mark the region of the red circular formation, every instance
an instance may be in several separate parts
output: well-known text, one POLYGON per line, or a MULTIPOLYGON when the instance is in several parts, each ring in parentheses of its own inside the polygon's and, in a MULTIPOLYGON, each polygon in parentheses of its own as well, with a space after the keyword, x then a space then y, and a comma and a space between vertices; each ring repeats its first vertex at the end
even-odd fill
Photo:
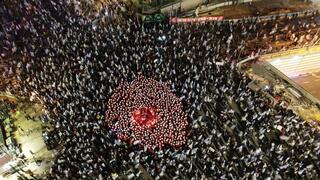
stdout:
POLYGON ((132 121, 138 125, 143 127, 147 127, 150 128, 154 126, 157 120, 157 116, 155 110, 153 108, 143 107, 142 108, 135 110, 132 114, 132 121))
POLYGON ((183 145, 187 141, 186 132, 188 123, 186 114, 182 110, 182 104, 179 98, 174 95, 164 83, 160 83, 151 78, 147 78, 139 74, 136 79, 130 83, 126 82, 123 82, 115 89, 113 94, 109 100, 107 106, 106 117, 106 121, 111 130, 115 132, 119 139, 130 142, 139 141, 143 145, 150 147, 156 146, 162 148, 165 144, 176 147, 183 145))

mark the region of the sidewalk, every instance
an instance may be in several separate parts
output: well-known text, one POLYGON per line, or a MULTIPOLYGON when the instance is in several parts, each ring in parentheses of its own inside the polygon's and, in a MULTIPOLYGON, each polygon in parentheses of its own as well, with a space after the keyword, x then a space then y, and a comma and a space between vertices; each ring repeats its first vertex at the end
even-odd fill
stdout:
POLYGON ((43 177, 46 171, 48 171, 53 162, 53 159, 55 155, 55 151, 48 151, 42 137, 42 131, 43 127, 42 123, 39 118, 42 113, 42 106, 39 104, 28 102, 21 102, 15 97, 4 93, 0 93, 0 99, 10 99, 18 104, 17 105, 16 109, 10 113, 10 117, 12 126, 12 130, 11 137, 15 140, 18 145, 17 147, 20 151, 19 156, 24 156, 24 158, 14 156, 10 163, 16 163, 21 165, 15 169, 18 171, 10 175, 8 174, 4 179, 17 179, 19 174, 24 174, 22 170, 26 171, 26 177, 32 177, 27 173, 30 173, 37 177, 43 177), (28 118, 26 117, 31 116, 28 118))
POLYGON ((211 8, 208 6, 204 5, 199 8, 199 16, 223 16, 227 19, 237 18, 241 17, 256 16, 271 15, 275 14, 295 12, 302 11, 310 9, 317 9, 318 6, 311 3, 304 3, 300 1, 294 0, 283 1, 279 0, 269 0, 267 1, 261 1, 242 4, 226 6, 224 7, 220 7, 213 10, 207 10, 211 8))
POLYGON ((181 6, 181 12, 185 12, 193 10, 197 8, 197 6, 203 2, 203 0, 183 0, 180 2, 178 2, 169 6, 165 7, 161 9, 161 13, 165 14, 169 14, 172 10, 174 12, 178 11, 179 8, 180 10, 180 4, 181 6))

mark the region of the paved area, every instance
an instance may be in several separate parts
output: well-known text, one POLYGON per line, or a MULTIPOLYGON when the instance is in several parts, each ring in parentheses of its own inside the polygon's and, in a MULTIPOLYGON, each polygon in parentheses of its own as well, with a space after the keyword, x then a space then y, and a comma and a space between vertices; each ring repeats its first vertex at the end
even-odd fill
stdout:
POLYGON ((302 11, 308 9, 312 9, 317 8, 317 5, 316 5, 309 3, 305 3, 301 1, 297 0, 267 0, 269 1, 265 1, 249 3, 237 5, 233 5, 224 7, 221 7, 211 11, 205 11, 206 6, 203 6, 203 12, 199 15, 202 16, 209 16, 207 15, 216 16, 221 16, 221 15, 228 19, 243 17, 250 16, 265 15, 269 15, 283 13, 295 12, 302 11))
POLYGON ((178 2, 176 3, 161 9, 161 13, 167 14, 168 13, 169 13, 174 10, 178 10, 180 7, 181 5, 181 12, 184 12, 189 11, 195 9, 200 3, 201 5, 202 0, 184 0, 180 2, 178 2))
MULTIPOLYGON (((319 72, 305 75, 306 76, 299 76, 292 79, 299 84, 302 87, 316 98, 320 100, 320 70, 319 72)), ((320 63, 320 58, 319 61, 320 63)))
MULTIPOLYGON (((44 142, 42 136, 43 125, 39 118, 42 113, 42 108, 40 104, 25 101, 15 100, 17 104, 17 108, 10 115, 11 122, 13 126, 11 136, 17 143, 19 147, 18 148, 20 152, 19 156, 13 156, 13 159, 7 164, 20 164, 19 166, 15 166, 15 170, 10 170, 14 174, 7 173, 3 173, 2 176, 5 175, 4 179, 10 179, 14 180, 19 178, 17 177, 25 177, 33 179, 36 178, 42 178, 43 176, 49 169, 55 156, 55 151, 48 151, 44 142)), ((0 168, 2 171, 11 166, 5 165, 0 168)), ((5 98, 6 96, 1 95, 0 98, 5 98)), ((8 98, 14 98, 13 96, 8 98)), ((13 154, 15 152, 10 152, 13 154)))
POLYGON ((291 55, 268 60, 271 65, 272 65, 284 74, 295 82, 305 90, 313 96, 319 100, 320 100, 320 50, 319 52, 315 52, 310 54, 295 54, 291 55))
POLYGON ((303 76, 307 74, 318 73, 320 70, 320 60, 319 62, 320 56, 320 51, 316 53, 302 55, 298 54, 294 54, 289 56, 286 56, 268 60, 272 65, 289 77, 292 78, 299 76, 303 76))

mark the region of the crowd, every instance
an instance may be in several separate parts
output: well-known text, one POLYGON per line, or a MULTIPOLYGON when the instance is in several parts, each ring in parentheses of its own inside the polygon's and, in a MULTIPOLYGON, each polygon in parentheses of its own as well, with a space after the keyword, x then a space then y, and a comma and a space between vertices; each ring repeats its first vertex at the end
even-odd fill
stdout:
POLYGON ((119 87, 115 89, 111 97, 108 102, 106 116, 105 118, 110 129, 116 133, 118 139, 134 143, 134 141, 141 143, 141 145, 146 146, 151 150, 153 146, 161 149, 164 145, 168 145, 176 147, 183 145, 185 143, 187 136, 187 116, 182 110, 182 104, 179 98, 175 96, 165 84, 156 81, 150 78, 146 78, 138 74, 138 77, 133 81, 129 83, 122 83, 119 87))
MULTIPOLYGON (((7 149, 14 151, 10 154, 12 155, 20 155, 21 151, 21 144, 18 143, 14 138, 14 132, 18 129, 13 123, 14 120, 12 116, 16 111, 17 105, 17 103, 11 99, 10 99, 6 97, 1 97, 0 102, 0 126, 1 130, 0 131, 1 135, 0 136, 1 142, 5 142, 6 148, 2 147, 1 146, 2 149, 1 154, 5 153, 7 149)), ((0 145, 4 147, 4 144, 0 145)))
POLYGON ((11 112, 14 108, 15 110, 15 104, 11 102, 6 99, 1 99, 0 102, 1 102, 0 105, 0 120, 2 121, 9 117, 10 115, 10 110, 11 112))
POLYGON ((79 179, 106 179, 112 177, 171 179, 203 179, 211 177, 219 179, 231 179, 242 178, 263 179, 319 178, 320 170, 320 149, 319 132, 301 119, 281 102, 273 106, 261 91, 252 91, 248 86, 250 80, 246 75, 235 68, 238 60, 249 56, 309 45, 318 41, 318 12, 307 13, 303 17, 293 16, 263 21, 258 18, 230 21, 189 24, 171 24, 166 22, 157 24, 143 24, 134 16, 127 16, 122 22, 93 23, 92 19, 81 15, 75 11, 73 6, 62 1, 40 0, 16 0, 0 7, 2 29, 0 33, 1 43, 0 50, 1 58, 15 57, 6 68, 4 76, 16 74, 20 86, 6 88, 7 90, 23 96, 36 95, 43 103, 50 116, 54 121, 55 130, 61 145, 59 152, 47 178, 52 179, 74 178, 79 179), (180 99, 190 127, 185 144, 178 148, 169 146, 151 151, 137 143, 127 143, 118 139, 116 133, 110 129, 103 116, 108 109, 107 103, 122 81, 132 82, 140 72, 144 76, 166 84, 174 95, 180 99))

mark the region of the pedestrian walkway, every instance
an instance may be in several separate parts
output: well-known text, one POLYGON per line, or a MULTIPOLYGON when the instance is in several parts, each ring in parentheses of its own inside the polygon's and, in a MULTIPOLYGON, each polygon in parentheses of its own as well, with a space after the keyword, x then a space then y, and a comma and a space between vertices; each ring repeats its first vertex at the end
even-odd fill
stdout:
MULTIPOLYGON (((22 165, 17 170, 17 172, 12 174, 5 177, 7 179, 16 179, 21 176, 32 178, 41 178, 49 169, 53 162, 55 151, 48 151, 44 142, 42 136, 43 125, 39 117, 42 113, 42 108, 40 104, 22 101, 14 97, 10 97, 16 100, 17 104, 17 108, 11 114, 11 121, 13 125, 13 131, 11 134, 12 138, 16 141, 17 147, 20 151, 19 156, 13 156, 12 162, 19 163, 22 165)), ((4 98, 5 97, 4 93, 0 98, 4 98)))
POLYGON ((282 1, 276 0, 270 0, 268 1, 262 1, 254 2, 239 4, 231 5, 232 3, 228 5, 214 8, 217 4, 209 5, 211 4, 199 6, 199 16, 223 16, 227 19, 239 18, 240 17, 258 16, 271 15, 285 13, 304 11, 310 9, 314 9, 318 7, 310 3, 307 3, 295 0, 282 1))

